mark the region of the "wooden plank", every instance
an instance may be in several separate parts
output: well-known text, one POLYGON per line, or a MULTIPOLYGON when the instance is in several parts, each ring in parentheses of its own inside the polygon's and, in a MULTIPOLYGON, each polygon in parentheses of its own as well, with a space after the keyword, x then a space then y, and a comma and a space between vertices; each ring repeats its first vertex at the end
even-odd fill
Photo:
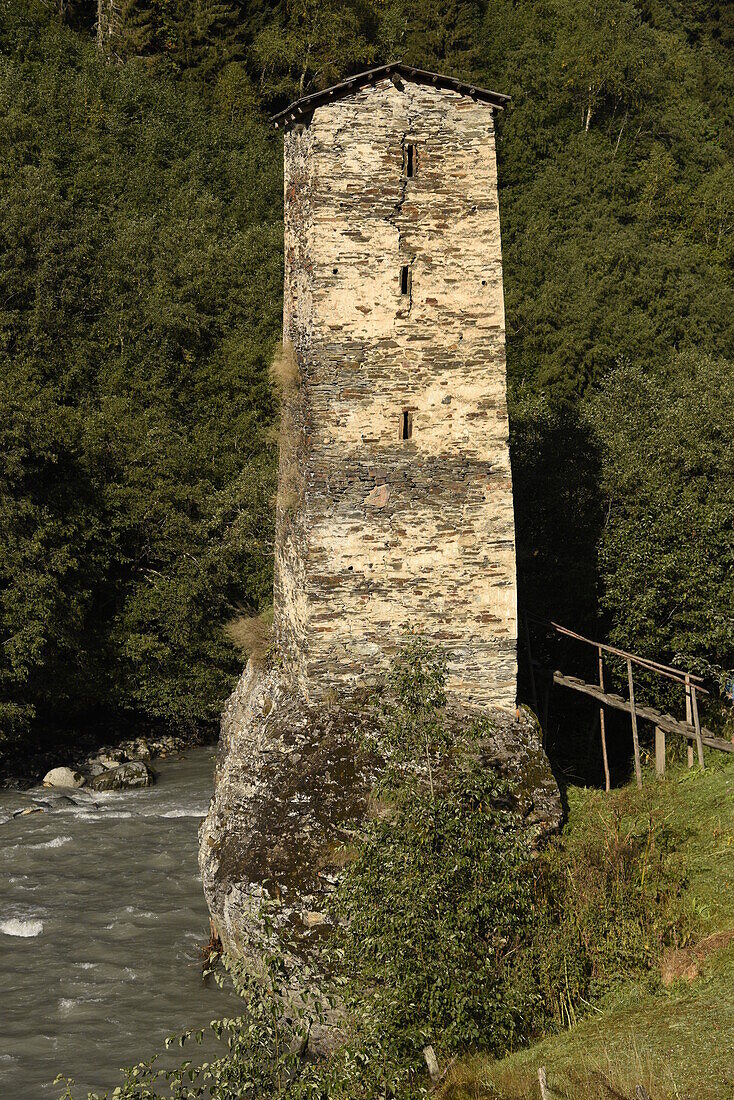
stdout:
POLYGON ((441 1075, 438 1061, 433 1047, 429 1045, 424 1048, 423 1053, 431 1081, 436 1082, 440 1079, 441 1075))
MULTIPOLYGON (((687 674, 685 680, 685 699, 686 721, 689 725, 692 724, 691 691, 691 684, 690 675, 687 674)), ((689 769, 693 767, 694 763, 694 752, 692 743, 688 741, 687 748, 687 761, 689 769)))
MULTIPOLYGON (((608 760, 605 727, 605 715, 603 703, 599 708, 600 726, 600 731, 605 779, 605 790, 610 792, 610 776, 608 760)), ((603 657, 603 651, 600 645, 598 648, 598 662, 599 682, 600 690, 604 692, 603 657)))
POLYGON ((666 759, 666 737, 665 730, 658 725, 655 726, 655 748, 656 774, 659 779, 665 777, 666 759))
POLYGON ((705 767, 703 752, 702 736, 699 717, 697 699, 697 691, 695 685, 691 685, 691 704, 694 722, 698 759, 698 764, 703 771, 705 767))
MULTIPOLYGON (((555 683, 580 692, 598 701, 602 701, 608 706, 626 713, 630 712, 630 703, 618 695, 611 693, 603 693, 597 686, 569 678, 559 671, 555 671, 553 678, 555 683)), ((659 725, 668 732, 680 735, 695 742, 696 735, 694 726, 676 719, 650 708, 636 705, 638 717, 659 725)), ((701 732, 703 745, 722 751, 734 754, 734 744, 717 737, 703 726, 701 732)))
POLYGON ((634 757, 636 780, 638 789, 642 789, 642 778, 639 741, 637 722, 637 712, 635 707, 634 690, 632 668, 632 661, 628 657, 627 664, 630 710, 633 740, 634 757))
MULTIPOLYGON (((681 670, 661 663, 649 658, 641 657, 605 643, 601 643, 590 639, 569 629, 551 620, 542 619, 525 611, 527 617, 540 624, 549 626, 559 633, 586 644, 601 648, 605 651, 626 660, 631 660, 645 668, 659 673, 677 681, 683 683, 686 677, 701 684, 703 677, 690 673, 685 673, 681 670)), ((706 694, 709 694, 702 686, 699 690, 706 694)))

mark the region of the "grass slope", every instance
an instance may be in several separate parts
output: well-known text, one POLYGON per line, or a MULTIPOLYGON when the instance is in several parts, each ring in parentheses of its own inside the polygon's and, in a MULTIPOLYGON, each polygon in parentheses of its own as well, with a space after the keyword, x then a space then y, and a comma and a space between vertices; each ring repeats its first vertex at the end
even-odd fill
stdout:
POLYGON ((558 1033, 497 1062, 477 1057, 456 1067, 442 1093, 443 1100, 477 1100, 494 1097, 504 1100, 536 1100, 540 1095, 537 1071, 545 1065, 552 1097, 579 1100, 633 1100, 636 1086, 643 1085, 653 1100, 731 1100, 734 1096, 734 943, 719 934, 734 928, 734 762, 711 754, 706 772, 674 770, 663 783, 650 778, 641 794, 629 786, 606 796, 598 791, 570 789, 567 845, 574 846, 589 830, 602 828, 616 812, 624 823, 651 813, 668 833, 686 878, 684 901, 691 913, 692 945, 682 958, 697 957, 698 977, 691 981, 679 979, 664 987, 658 966, 646 982, 627 982, 611 993, 576 1028, 558 1033))

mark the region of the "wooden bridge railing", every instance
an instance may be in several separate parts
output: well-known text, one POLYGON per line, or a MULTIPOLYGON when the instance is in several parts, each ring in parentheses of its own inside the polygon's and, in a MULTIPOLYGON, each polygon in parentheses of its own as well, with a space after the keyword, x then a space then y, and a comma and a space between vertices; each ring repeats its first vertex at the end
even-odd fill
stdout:
POLYGON ((642 787, 642 777, 638 725, 638 719, 650 720, 655 726, 656 771, 659 776, 665 773, 665 732, 682 735, 687 741, 689 768, 694 764, 693 747, 695 743, 699 767, 704 768, 703 744, 721 751, 734 752, 734 744, 717 737, 701 726, 698 705, 698 696, 710 694, 702 685, 702 677, 588 638, 550 620, 543 619, 526 612, 520 612, 530 673, 530 685, 536 712, 538 708, 538 698, 535 670, 543 667, 533 660, 529 623, 535 623, 596 650, 599 685, 589 683, 558 671, 553 672, 551 681, 598 700, 602 754, 604 765, 606 790, 610 790, 610 777, 605 728, 605 706, 630 713, 637 786, 642 787), (685 722, 636 702, 633 675, 633 665, 679 684, 684 688, 686 717, 685 722), (604 680, 604 656, 605 652, 626 662, 629 699, 606 691, 604 680))

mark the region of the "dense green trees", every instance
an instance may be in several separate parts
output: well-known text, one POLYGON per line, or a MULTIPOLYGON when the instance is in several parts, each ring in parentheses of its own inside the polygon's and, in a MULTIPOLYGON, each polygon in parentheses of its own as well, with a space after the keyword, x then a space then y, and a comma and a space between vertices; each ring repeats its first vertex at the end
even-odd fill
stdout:
POLYGON ((603 601, 613 623, 613 640, 629 648, 667 654, 717 681, 734 665, 734 459, 731 410, 734 406, 734 362, 692 353, 676 356, 667 367, 647 371, 639 365, 623 365, 613 372, 586 412, 603 455, 601 485, 605 522, 600 541, 600 568, 605 581, 603 601))
MULTIPOLYGON (((647 572, 639 570, 640 530, 666 524, 665 502, 651 490, 640 495, 632 477, 622 478, 634 440, 655 437, 662 457, 655 470, 663 479, 681 431, 694 432, 694 410, 704 408, 722 424, 722 449, 734 443, 734 431, 725 429, 729 405, 716 370, 703 358, 689 416, 665 416, 667 443, 652 408, 649 425, 638 405, 632 432, 624 387, 605 382, 625 363, 641 378, 654 378, 655 403, 677 402, 672 380, 678 351, 734 359, 733 202, 731 188, 733 67, 723 48, 725 21, 715 21, 711 10, 619 3, 595 7, 562 2, 534 6, 496 1, 487 10, 484 79, 513 95, 513 108, 502 121, 499 147, 509 371, 521 602, 527 607, 669 661, 732 667, 732 644, 703 624, 732 618, 732 603, 715 583, 729 567, 724 559, 708 573, 710 583, 694 588, 665 564, 662 540, 646 544, 647 572), (628 506, 636 519, 623 531, 621 517, 628 506), (661 603, 659 584, 644 587, 656 573, 667 594, 661 603), (625 502, 611 490, 623 478, 625 502)), ((699 480, 700 508, 712 505, 699 480)), ((722 450, 709 460, 726 466, 722 450)), ((688 537, 679 547, 681 565, 688 537)))
POLYGON ((0 396, 2 553, 0 559, 3 724, 5 733, 92 720, 117 712, 139 713, 177 723, 211 719, 241 661, 222 636, 221 624, 240 605, 256 605, 269 594, 273 457, 269 431, 274 411, 265 368, 278 333, 282 276, 281 177, 276 149, 258 114, 236 110, 230 102, 231 75, 224 71, 205 100, 194 88, 134 65, 109 68, 99 62, 93 44, 18 20, 5 22, 0 84, 2 148, 0 199, 0 361, 4 384, 0 396))
POLYGON ((394 58, 449 71, 513 95, 513 107, 500 121, 499 155, 521 599, 532 607, 602 631, 665 659, 695 660, 710 670, 732 664, 726 466, 731 440, 726 361, 734 361, 734 75, 732 6, 614 0, 596 8, 573 0, 129 0, 102 9, 100 36, 97 0, 4 0, 0 8, 0 368, 3 372, 0 588, 0 706, 5 737, 118 714, 198 723, 212 718, 241 660, 223 637, 222 625, 238 608, 257 609, 269 591, 274 408, 264 369, 278 335, 282 267, 280 153, 264 112, 366 66, 394 58), (690 532, 704 530, 718 548, 716 569, 709 571, 690 532), (677 478, 693 523, 687 538, 675 518, 677 478), (648 470, 645 447, 653 446, 660 459, 648 470), (707 473, 689 482, 688 462, 707 473), (650 531, 642 551, 633 531, 650 531))

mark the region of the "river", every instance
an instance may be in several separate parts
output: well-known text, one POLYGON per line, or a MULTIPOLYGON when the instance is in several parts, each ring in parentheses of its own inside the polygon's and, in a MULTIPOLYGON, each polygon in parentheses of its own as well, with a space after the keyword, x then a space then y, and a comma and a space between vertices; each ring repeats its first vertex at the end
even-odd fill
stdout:
POLYGON ((47 795, 47 791, 0 791, 0 1097, 17 1100, 57 1097, 62 1089, 52 1083, 60 1072, 76 1081, 75 1096, 86 1097, 88 1089, 107 1090, 120 1082, 119 1068, 152 1056, 170 1033, 237 1011, 238 1001, 211 981, 202 982, 200 947, 208 937, 208 918, 197 867, 197 830, 212 790, 213 749, 194 749, 181 758, 156 762, 158 783, 152 788, 122 793, 72 792, 76 803, 65 801, 42 813, 13 817, 14 812, 47 795))

